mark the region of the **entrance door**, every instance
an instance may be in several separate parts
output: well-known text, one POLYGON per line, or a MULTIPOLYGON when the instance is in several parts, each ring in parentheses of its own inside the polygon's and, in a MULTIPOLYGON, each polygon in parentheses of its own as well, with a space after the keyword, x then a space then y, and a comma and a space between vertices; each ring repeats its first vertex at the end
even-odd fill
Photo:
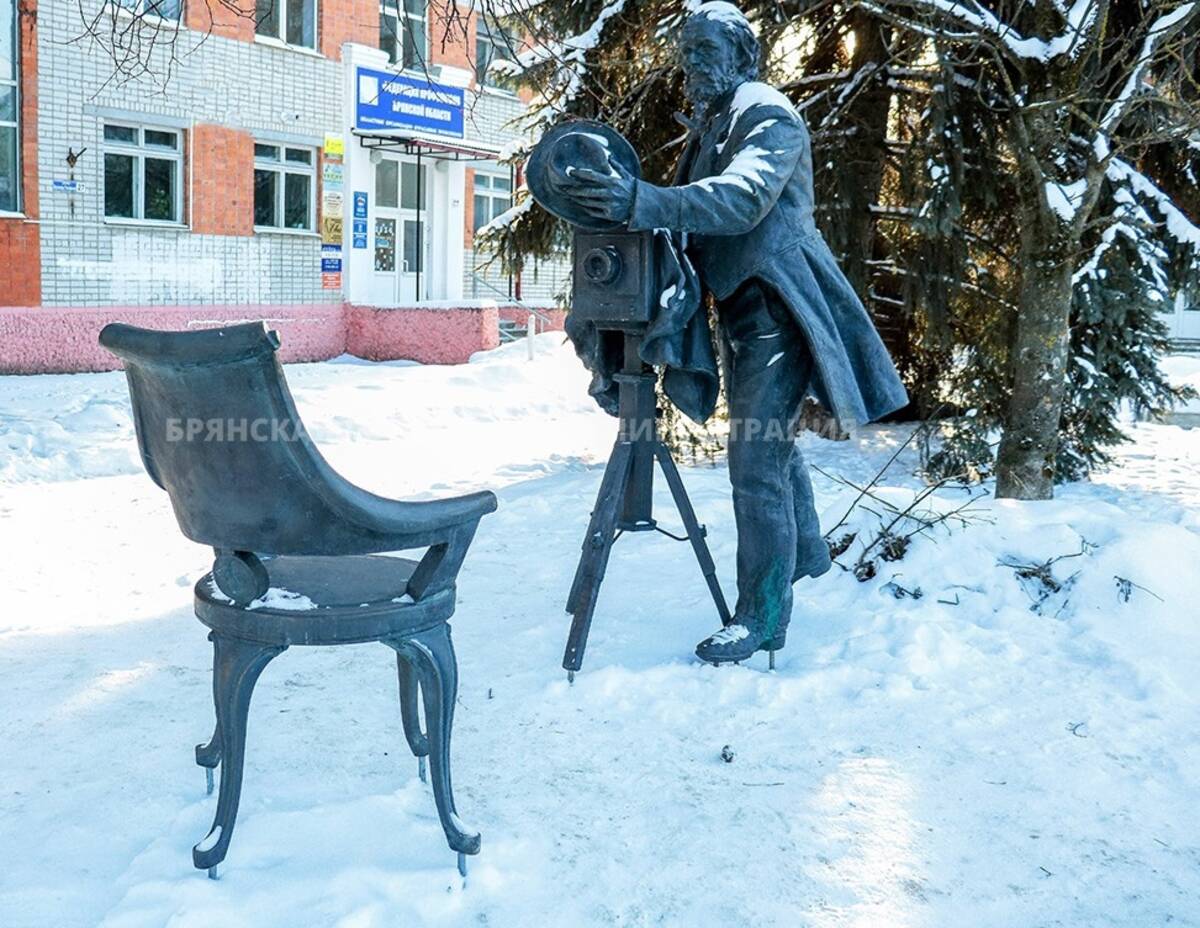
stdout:
POLYGON ((372 290, 373 301, 381 304, 406 305, 421 299, 428 291, 426 260, 430 245, 426 225, 428 194, 426 166, 417 167, 416 162, 386 157, 375 166, 374 280, 372 290), (417 206, 420 201, 423 208, 419 212, 417 206))

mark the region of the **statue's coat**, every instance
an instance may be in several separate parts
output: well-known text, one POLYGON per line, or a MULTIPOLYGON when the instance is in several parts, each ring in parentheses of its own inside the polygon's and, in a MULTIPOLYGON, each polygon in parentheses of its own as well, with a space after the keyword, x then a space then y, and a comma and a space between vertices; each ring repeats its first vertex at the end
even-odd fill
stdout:
MULTIPOLYGON (((809 343, 817 367, 810 390, 845 426, 873 421, 907 404, 907 393, 869 316, 815 225, 811 146, 807 128, 786 97, 764 83, 747 81, 708 108, 707 118, 689 136, 678 168, 675 187, 659 187, 639 180, 629 226, 631 230, 670 229, 686 233, 686 250, 703 284, 718 299, 728 298, 743 282, 756 277, 782 298, 809 343)), ((697 397, 683 410, 694 418, 704 418, 712 411, 697 397)), ((688 313, 688 329, 708 328, 704 312, 688 313)), ((694 330, 678 336, 695 345, 700 332, 694 330)))

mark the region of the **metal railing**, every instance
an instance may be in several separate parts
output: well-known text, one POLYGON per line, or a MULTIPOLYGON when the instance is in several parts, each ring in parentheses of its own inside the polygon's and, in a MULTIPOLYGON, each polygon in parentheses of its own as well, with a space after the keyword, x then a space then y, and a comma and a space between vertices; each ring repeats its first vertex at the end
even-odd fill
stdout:
MULTIPOLYGON (((472 285, 475 292, 481 287, 496 295, 497 301, 517 307, 525 311, 535 322, 535 331, 531 334, 539 334, 555 323, 544 311, 526 303, 495 286, 476 271, 472 271, 472 285)), ((530 334, 528 324, 524 327, 518 322, 502 320, 498 323, 501 343, 511 342, 530 334)))

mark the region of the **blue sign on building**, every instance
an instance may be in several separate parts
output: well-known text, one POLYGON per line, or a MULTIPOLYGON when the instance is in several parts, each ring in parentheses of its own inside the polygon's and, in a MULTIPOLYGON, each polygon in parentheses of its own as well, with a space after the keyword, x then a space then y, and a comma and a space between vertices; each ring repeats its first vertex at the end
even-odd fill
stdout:
POLYGON ((361 191, 355 191, 353 194, 353 218, 366 220, 368 212, 368 193, 361 191))
POLYGON ((326 244, 321 245, 321 270, 323 274, 334 273, 340 273, 342 270, 342 250, 340 245, 326 244))
POLYGON ((428 133, 462 138, 464 131, 464 93, 462 89, 377 70, 359 67, 356 76, 357 94, 355 127, 361 130, 413 129, 428 133))

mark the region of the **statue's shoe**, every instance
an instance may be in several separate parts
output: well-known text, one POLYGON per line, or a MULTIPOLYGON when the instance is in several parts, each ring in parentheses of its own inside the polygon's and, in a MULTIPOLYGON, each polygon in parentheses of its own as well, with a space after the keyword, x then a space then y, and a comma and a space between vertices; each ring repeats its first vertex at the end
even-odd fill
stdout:
POLYGON ((783 649, 786 642, 786 629, 778 630, 774 636, 767 637, 750 626, 740 623, 731 623, 707 638, 696 647, 695 653, 701 660, 716 665, 746 660, 759 650, 773 652, 783 649))

